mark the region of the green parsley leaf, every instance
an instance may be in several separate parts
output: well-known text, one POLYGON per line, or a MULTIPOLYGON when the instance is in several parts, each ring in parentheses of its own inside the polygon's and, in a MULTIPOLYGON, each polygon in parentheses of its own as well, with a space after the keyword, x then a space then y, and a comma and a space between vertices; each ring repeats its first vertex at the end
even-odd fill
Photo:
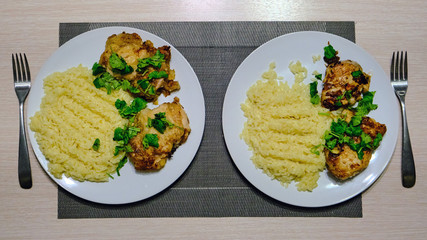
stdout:
POLYGON ((317 80, 322 80, 322 74, 316 74, 315 77, 317 80))
POLYGON ((117 142, 119 144, 115 147, 115 151, 114 155, 117 155, 120 151, 129 152, 133 152, 133 150, 129 143, 130 139, 131 139, 137 135, 141 130, 140 128, 129 126, 131 127, 125 126, 124 128, 118 127, 115 129, 114 134, 113 140, 117 142))
POLYGON ((120 176, 120 172, 119 171, 127 162, 128 161, 126 155, 118 164, 117 168, 116 169, 117 175, 120 176))
POLYGON ((100 146, 100 139, 98 138, 96 138, 92 146, 93 150, 98 151, 100 146))
POLYGON ((358 156, 359 159, 363 159, 364 153, 362 148, 360 148, 358 152, 357 150, 358 156))
POLYGON ((148 78, 149 80, 153 79, 166 78, 168 77, 168 74, 164 71, 159 71, 161 72, 156 71, 152 71, 154 72, 149 73, 148 78))
POLYGON ((373 149, 375 149, 379 147, 381 140, 382 142, 383 136, 381 133, 378 133, 374 140, 373 139, 372 145, 373 149))
POLYGON ((121 83, 116 79, 109 73, 108 72, 104 72, 93 81, 94 86, 99 89, 100 88, 106 88, 107 90, 107 94, 111 94, 111 91, 114 90, 119 89, 117 88, 121 87, 121 83))
POLYGON ((118 110, 120 115, 124 118, 129 119, 133 117, 139 112, 147 106, 147 102, 144 99, 140 98, 135 98, 129 106, 127 106, 126 102, 122 100, 118 99, 116 100, 115 105, 115 106, 118 110))
POLYGON ((128 91, 132 93, 140 93, 140 90, 137 88, 132 86, 130 82, 127 80, 123 80, 122 84, 122 88, 124 91, 128 91))
POLYGON ((337 144, 337 139, 333 138, 335 139, 326 142, 326 145, 328 149, 332 150, 337 144))
POLYGON ((159 147, 158 138, 157 134, 146 134, 143 139, 143 142, 142 142, 145 149, 146 149, 150 146, 157 148, 159 147))
POLYGON ((350 100, 352 96, 352 91, 346 91, 344 94, 345 98, 348 100, 350 100))
POLYGON ((167 120, 165 114, 167 113, 163 112, 160 112, 155 114, 155 118, 154 119, 148 118, 148 122, 147 126, 149 127, 153 127, 159 132, 162 134, 163 134, 167 127, 173 127, 174 125, 174 124, 167 120))
POLYGON ((154 56, 147 58, 142 59, 138 59, 137 71, 140 72, 144 72, 145 70, 148 66, 152 66, 155 68, 160 68, 162 63, 165 62, 164 55, 163 53, 162 55, 158 49, 154 56))
POLYGON ((355 71, 350 74, 355 78, 357 78, 361 76, 362 74, 363 76, 363 72, 359 70, 357 71, 355 71))
POLYGON ((332 122, 331 125, 331 130, 332 132, 338 134, 336 135, 341 135, 345 133, 348 124, 342 119, 338 119, 337 122, 332 122))
POLYGON ((358 126, 353 126, 352 124, 348 124, 346 129, 345 132, 347 135, 352 137, 356 136, 360 136, 362 133, 362 129, 358 126))
POLYGON ((337 53, 335 49, 334 49, 332 45, 329 44, 328 46, 324 47, 324 55, 326 59, 331 59, 335 57, 337 53))
POLYGON ((115 103, 115 107, 120 110, 121 109, 122 109, 127 105, 126 101, 118 99, 117 99, 115 103))
POLYGON ((319 147, 320 147, 323 145, 321 144, 314 146, 310 149, 310 152, 316 155, 320 155, 319 147))
POLYGON ((145 94, 154 95, 156 95, 156 91, 153 85, 150 84, 148 80, 139 80, 138 83, 144 91, 145 94))
POLYGON ((310 91, 310 102, 315 105, 319 103, 320 101, 320 96, 318 94, 317 88, 318 82, 316 81, 309 83, 310 91))
POLYGON ((120 57, 117 53, 113 52, 112 53, 109 59, 109 63, 111 67, 113 72, 121 74, 121 75, 125 75, 130 73, 133 72, 133 68, 127 64, 123 57, 120 57))
POLYGON ((101 65, 97 62, 95 62, 92 67, 92 72, 93 76, 96 76, 106 71, 106 69, 101 65))
POLYGON ((360 100, 355 110, 355 114, 352 118, 350 122, 353 126, 355 126, 360 125, 362 120, 363 116, 368 115, 370 111, 374 110, 378 108, 378 104, 373 104, 373 100, 375 93, 376 92, 367 92, 363 94, 363 97, 361 101, 360 100))

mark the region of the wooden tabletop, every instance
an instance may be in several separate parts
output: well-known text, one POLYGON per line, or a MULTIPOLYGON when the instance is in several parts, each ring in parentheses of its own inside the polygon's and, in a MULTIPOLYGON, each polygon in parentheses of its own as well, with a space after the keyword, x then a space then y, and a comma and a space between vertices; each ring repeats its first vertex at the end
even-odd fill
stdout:
POLYGON ((0 38, 0 72, 2 87, 0 91, 0 132, 1 138, 0 153, 0 239, 129 239, 144 238, 167 239, 198 239, 202 238, 223 239, 337 239, 425 239, 427 231, 427 149, 424 145, 427 134, 427 110, 424 98, 427 88, 427 2, 423 0, 405 1, 370 0, 352 1, 297 0, 293 1, 265 0, 252 1, 194 0, 177 1, 172 0, 154 1, 93 1, 9 1, 0 8, 1 33, 0 38), (19 187, 17 172, 18 140, 18 103, 12 83, 11 53, 25 52, 30 62, 32 77, 36 76, 42 65, 57 48, 60 22, 130 22, 153 21, 318 21, 354 21, 356 26, 356 42, 373 56, 388 74, 392 51, 408 50, 410 84, 406 100, 408 120, 417 173, 417 183, 412 189, 402 188, 400 171, 401 139, 399 135, 396 149, 388 167, 378 181, 363 194, 363 218, 163 218, 101 219, 57 219, 57 186, 46 174, 30 150, 33 179, 33 187, 27 191, 19 187))

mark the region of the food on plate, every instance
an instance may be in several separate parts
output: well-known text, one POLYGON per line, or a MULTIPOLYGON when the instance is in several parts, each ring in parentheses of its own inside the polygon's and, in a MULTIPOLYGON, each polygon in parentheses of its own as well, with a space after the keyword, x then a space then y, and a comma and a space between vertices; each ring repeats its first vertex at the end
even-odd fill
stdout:
POLYGON ((323 88, 321 96, 321 100, 322 106, 331 110, 336 110, 342 107, 352 106, 357 102, 362 99, 362 94, 369 90, 371 76, 363 72, 362 68, 356 61, 348 60, 340 61, 336 51, 329 44, 324 51, 331 55, 325 54, 325 60, 327 65, 323 82, 323 88))
POLYGON ((323 88, 321 101, 323 106, 337 112, 335 118, 330 127, 324 134, 325 145, 324 152, 326 159, 326 165, 329 172, 339 180, 345 180, 355 176, 368 167, 373 151, 378 148, 387 130, 386 125, 379 123, 372 118, 367 116, 369 112, 378 108, 373 102, 375 92, 370 92, 369 88, 371 76, 363 72, 362 68, 357 62, 350 60, 340 61, 336 50, 329 44, 325 49, 325 55, 324 60, 328 64, 323 82, 323 88))
POLYGON ((123 33, 109 37, 99 62, 95 63, 91 70, 80 65, 63 72, 56 72, 44 79, 44 96, 39 110, 31 119, 30 125, 42 152, 48 161, 48 171, 58 179, 64 175, 80 181, 106 182, 115 173, 120 176, 119 170, 126 164, 129 156, 137 170, 148 170, 161 169, 177 148, 186 141, 190 132, 189 120, 183 107, 179 102, 179 98, 175 97, 173 103, 164 103, 152 110, 148 108, 148 101, 156 105, 159 94, 169 95, 173 91, 181 89, 179 83, 174 81, 175 73, 170 67, 171 54, 169 45, 156 48, 150 40, 143 41, 138 34, 123 33))
POLYGON ((117 98, 123 99, 130 102, 132 98, 127 92, 121 90, 108 94, 104 91, 95 88, 92 83, 94 79, 91 70, 80 65, 69 69, 63 72, 55 72, 44 79, 44 95, 38 112, 30 118, 30 127, 33 132, 41 151, 48 161, 48 171, 59 180, 64 175, 79 181, 105 182, 109 179, 108 174, 114 173, 120 161, 125 157, 125 153, 114 155, 114 151, 116 144, 113 140, 113 128, 127 124, 128 120, 124 119, 118 114, 114 104, 117 98))
POLYGON ((130 159, 137 170, 158 170, 164 167, 167 160, 172 154, 181 144, 185 143, 191 131, 188 118, 183 106, 179 103, 179 99, 175 97, 173 103, 164 103, 154 109, 144 109, 137 114, 135 120, 135 126, 142 130, 137 135, 130 140, 130 144, 133 150, 134 151, 128 153, 130 159))
POLYGON ((369 164, 373 151, 379 144, 383 136, 387 130, 386 125, 377 122, 373 119, 366 116, 362 117, 360 128, 353 129, 351 133, 346 129, 352 127, 347 124, 349 124, 355 112, 349 110, 345 110, 345 119, 339 120, 334 128, 338 130, 342 126, 342 131, 346 131, 350 133, 342 138, 349 138, 343 142, 348 141, 348 144, 338 144, 331 150, 326 149, 325 152, 327 168, 335 177, 341 180, 345 180, 356 175, 365 169, 369 164), (366 147, 362 147, 355 151, 356 145, 365 143, 366 147), (360 131, 360 135, 356 132, 356 131, 360 131))
POLYGON ((101 82, 107 79, 115 78, 121 80, 127 80, 131 85, 126 89, 131 92, 134 96, 141 97, 150 102, 155 102, 161 93, 167 97, 172 92, 180 89, 180 84, 175 80, 175 71, 170 68, 171 54, 171 50, 170 46, 163 46, 156 48, 150 40, 143 41, 139 35, 135 33, 126 33, 122 33, 113 35, 108 38, 105 45, 105 51, 101 54, 99 62, 95 69, 105 69, 105 71, 96 72, 101 82))
POLYGON ((325 168, 325 156, 321 154, 323 141, 322 137, 324 133, 330 126, 331 118, 319 113, 325 113, 329 111, 319 105, 313 105, 310 101, 309 86, 302 82, 307 76, 307 71, 299 61, 289 66, 295 77, 295 82, 291 87, 277 76, 274 63, 270 64, 269 70, 262 75, 262 79, 253 84, 247 91, 247 99, 241 105, 246 121, 241 136, 252 152, 251 159, 254 165, 270 177, 279 181, 285 186, 293 181, 297 182, 296 186, 299 191, 311 191, 316 188, 319 175, 325 168))

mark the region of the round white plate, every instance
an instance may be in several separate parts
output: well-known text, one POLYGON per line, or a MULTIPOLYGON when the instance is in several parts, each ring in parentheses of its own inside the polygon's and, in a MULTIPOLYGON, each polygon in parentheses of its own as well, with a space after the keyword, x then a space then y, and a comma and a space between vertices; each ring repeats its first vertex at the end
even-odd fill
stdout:
MULTIPOLYGON (((33 84, 28 99, 28 115, 27 123, 31 122, 28 118, 32 116, 40 109, 41 100, 44 95, 43 86, 43 79, 54 72, 63 71, 81 64, 91 69, 94 62, 99 61, 100 56, 104 50, 106 41, 109 36, 123 32, 139 34, 143 40, 151 40, 156 48, 165 45, 171 46, 171 67, 176 73, 176 80, 181 84, 181 89, 166 98, 162 95, 159 99, 159 103, 166 102, 172 102, 175 96, 179 97, 190 120, 191 133, 186 143, 179 147, 162 170, 155 172, 137 172, 131 163, 127 163, 120 171, 121 175, 105 183, 81 182, 65 177, 57 179, 48 172, 48 162, 40 150, 33 132, 29 129, 29 136, 33 149, 38 160, 49 176, 59 185, 74 195, 93 202, 109 204, 121 204, 134 202, 151 197, 164 190, 180 177, 191 163, 199 147, 203 135, 205 120, 205 110, 203 93, 197 77, 191 66, 180 52, 169 43, 157 36, 142 30, 125 27, 108 27, 89 31, 77 36, 64 44, 50 57, 42 67, 33 84)), ((153 107, 150 103, 147 107, 153 107)))
POLYGON ((394 151, 397 140, 399 119, 399 107, 395 95, 388 78, 379 64, 364 50, 350 41, 338 36, 321 32, 298 32, 277 37, 264 44, 251 53, 238 68, 230 81, 225 97, 223 108, 223 131, 227 147, 236 166, 251 184, 272 198, 291 205, 307 207, 318 207, 327 206, 342 202, 351 198, 367 189, 382 174, 389 162, 394 151), (276 72, 292 85, 294 77, 288 68, 290 62, 299 60, 308 70, 307 84, 311 81, 311 73, 315 70, 324 74, 325 66, 323 60, 313 63, 312 56, 323 55, 323 48, 329 43, 337 50, 342 60, 349 59, 356 61, 362 66, 365 72, 372 74, 370 91, 376 91, 374 103, 379 105, 378 109, 368 114, 381 123, 386 123, 387 131, 380 146, 374 153, 368 168, 355 177, 344 182, 339 182, 329 175, 326 170, 321 173, 318 182, 318 187, 311 192, 298 192, 293 182, 287 189, 277 181, 272 179, 255 167, 251 160, 252 153, 244 141, 239 138, 246 120, 239 105, 246 100, 246 92, 261 76, 268 68, 270 62, 276 62, 276 72))

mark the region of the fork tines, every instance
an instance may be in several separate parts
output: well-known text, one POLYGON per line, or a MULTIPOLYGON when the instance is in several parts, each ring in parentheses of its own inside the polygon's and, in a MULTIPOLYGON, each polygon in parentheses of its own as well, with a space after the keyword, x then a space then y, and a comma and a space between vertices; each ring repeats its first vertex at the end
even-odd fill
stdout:
POLYGON ((14 56, 12 53, 12 59, 13 71, 14 81, 17 82, 24 82, 31 81, 31 76, 29 66, 25 52, 23 55, 20 53, 19 52, 19 56, 16 52, 14 56))
POLYGON ((392 59, 392 66, 394 66, 391 70, 391 80, 407 80, 408 78, 408 74, 407 55, 407 51, 403 52, 404 51, 396 51, 398 52, 393 52, 392 59), (400 65, 399 63, 400 60, 400 65))

